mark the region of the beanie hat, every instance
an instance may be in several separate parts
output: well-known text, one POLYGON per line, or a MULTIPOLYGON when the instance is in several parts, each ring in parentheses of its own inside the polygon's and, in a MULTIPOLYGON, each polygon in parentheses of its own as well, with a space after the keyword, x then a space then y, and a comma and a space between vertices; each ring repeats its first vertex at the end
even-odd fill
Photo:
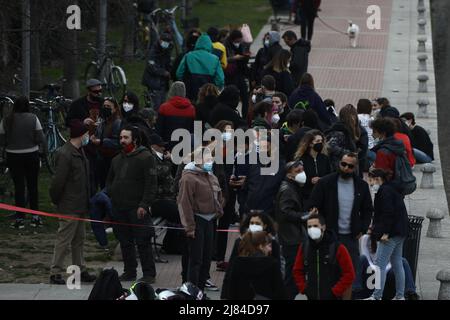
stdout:
POLYGON ((83 136, 88 130, 88 129, 84 124, 83 122, 77 119, 72 119, 74 120, 71 120, 69 125, 70 129, 70 138, 77 138, 83 136))
POLYGON ((177 81, 173 83, 169 91, 168 96, 169 99, 176 96, 182 97, 186 97, 186 88, 184 83, 180 81, 177 81))

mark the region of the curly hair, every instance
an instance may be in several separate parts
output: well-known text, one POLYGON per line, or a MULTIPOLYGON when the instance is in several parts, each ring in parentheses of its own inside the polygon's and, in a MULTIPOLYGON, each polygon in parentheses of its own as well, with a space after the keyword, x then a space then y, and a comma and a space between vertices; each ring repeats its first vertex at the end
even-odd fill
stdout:
POLYGON ((325 136, 324 135, 320 130, 315 129, 307 132, 305 134, 300 142, 296 152, 295 155, 294 159, 298 160, 306 154, 310 152, 310 146, 316 136, 321 136, 323 140, 324 147, 321 153, 326 155, 328 154, 325 142, 326 140, 325 136))

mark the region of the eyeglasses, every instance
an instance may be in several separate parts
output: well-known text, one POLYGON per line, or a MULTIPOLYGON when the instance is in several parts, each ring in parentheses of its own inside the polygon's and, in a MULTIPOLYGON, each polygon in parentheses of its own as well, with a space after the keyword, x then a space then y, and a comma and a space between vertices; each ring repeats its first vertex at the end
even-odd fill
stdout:
POLYGON ((354 169, 355 167, 355 165, 344 162, 340 162, 340 165, 345 168, 346 167, 348 167, 350 169, 354 169))

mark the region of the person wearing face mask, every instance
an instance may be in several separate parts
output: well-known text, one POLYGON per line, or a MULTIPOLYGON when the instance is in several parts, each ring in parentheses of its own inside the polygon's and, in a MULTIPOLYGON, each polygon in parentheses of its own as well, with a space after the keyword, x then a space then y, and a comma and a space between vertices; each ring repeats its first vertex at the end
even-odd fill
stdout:
POLYGON ((380 273, 380 288, 376 288, 372 295, 366 300, 380 300, 382 297, 386 279, 386 265, 391 262, 395 278, 395 282, 396 294, 394 300, 405 300, 404 294, 405 288, 405 274, 403 266, 402 257, 403 244, 409 232, 409 224, 408 215, 403 197, 389 181, 387 172, 381 169, 374 169, 369 172, 369 177, 373 186, 377 186, 378 190, 375 196, 372 235, 379 242, 376 253, 376 259, 375 264, 379 267, 380 273))
POLYGON ((150 241, 154 231, 150 228, 151 224, 151 207, 156 198, 158 187, 157 173, 155 161, 149 150, 141 145, 141 140, 139 128, 131 126, 125 126, 120 133, 120 143, 123 151, 113 159, 106 183, 106 192, 111 198, 113 210, 113 217, 115 221, 125 224, 141 225, 145 227, 134 227, 123 225, 113 225, 114 233, 120 244, 124 265, 124 272, 120 277, 120 281, 135 281, 137 273, 136 246, 138 251, 143 274, 141 281, 151 283, 155 282, 156 270, 150 241))
POLYGON ((304 202, 308 202, 314 186, 318 183, 321 178, 331 173, 332 172, 330 160, 327 154, 327 150, 325 146, 325 136, 318 130, 309 130, 303 137, 296 152, 295 159, 303 161, 304 166, 304 170, 307 176, 307 180, 303 188, 302 197, 304 202))
POLYGON ((206 147, 201 147, 194 152, 194 161, 187 164, 184 169, 179 184, 179 192, 177 198, 178 209, 183 227, 187 238, 188 254, 187 281, 191 282, 203 291, 207 280, 208 280, 213 248, 214 226, 215 219, 220 218, 223 214, 223 202, 222 191, 217 178, 213 173, 213 157, 210 149, 206 147))
POLYGON ((270 31, 266 33, 263 39, 263 48, 259 49, 256 55, 254 64, 252 65, 251 72, 251 80, 252 88, 259 86, 263 77, 264 68, 282 48, 280 44, 281 37, 279 32, 275 31, 270 31))
POLYGON ((368 184, 355 173, 358 165, 358 158, 356 153, 346 153, 340 159, 338 172, 332 173, 321 178, 317 183, 312 191, 309 201, 308 206, 314 214, 319 212, 324 216, 326 223, 328 229, 332 231, 337 235, 338 239, 347 249, 352 257, 352 261, 356 271, 358 272, 359 254, 359 248, 358 241, 361 236, 367 232, 373 212, 373 207, 372 200, 368 184))
MULTIPOLYGON (((88 129, 82 121, 73 119, 70 123, 70 140, 65 143, 58 151, 55 159, 56 165, 56 169, 50 185, 49 192, 51 200, 55 205, 59 214, 82 218, 87 216, 89 211, 90 186, 89 179, 89 164, 82 147, 89 143, 89 138, 88 129)), ((86 270, 83 247, 85 238, 85 222, 83 221, 61 219, 59 223, 50 271, 50 283, 63 285, 66 283, 62 276, 65 272, 64 263, 67 254, 71 249, 72 253, 72 265, 76 265, 80 267, 81 271, 81 281, 86 282, 93 282, 96 277, 89 274, 86 270)))
POLYGON ((105 98, 102 109, 100 111, 100 116, 101 120, 96 130, 95 134, 90 137, 90 141, 97 149, 96 167, 95 168, 96 180, 102 190, 105 187, 106 179, 112 160, 120 151, 120 145, 119 140, 120 130, 122 123, 122 118, 120 108, 116 100, 112 98, 105 98))
POLYGON ((318 214, 311 214, 307 221, 308 238, 299 248, 293 270, 294 279, 300 293, 306 295, 309 300, 333 300, 344 299, 345 293, 350 290, 355 277, 355 272, 350 255, 346 247, 337 240, 335 234, 326 227, 325 218, 318 214))
POLYGON ((254 117, 252 123, 252 128, 258 127, 267 129, 268 130, 272 129, 273 117, 274 115, 272 110, 272 105, 270 102, 266 101, 262 101, 258 103, 255 106, 253 114, 254 117))
POLYGON ((227 51, 225 47, 219 40, 219 36, 220 32, 218 28, 214 27, 210 27, 209 29, 208 27, 207 33, 211 39, 213 46, 213 53, 219 57, 223 70, 225 70, 226 69, 228 64, 227 51))
POLYGON ((286 292, 283 284, 282 275, 277 263, 276 259, 270 256, 271 249, 271 237, 264 231, 250 232, 245 233, 239 245, 239 252, 230 270, 230 278, 228 292, 228 299, 235 300, 282 300, 286 299, 286 292))
POLYGON ((230 277, 234 262, 239 255, 240 244, 244 236, 248 232, 266 232, 271 238, 271 251, 268 255, 277 261, 278 269, 283 274, 285 269, 281 262, 281 251, 279 242, 275 239, 276 235, 274 221, 266 214, 258 212, 247 214, 241 221, 240 228, 240 237, 235 240, 232 251, 230 255, 228 267, 227 267, 223 281, 221 293, 221 299, 231 299, 229 291, 230 285, 230 277))
POLYGON ((282 92, 289 97, 296 87, 288 67, 291 57, 291 53, 287 50, 283 49, 278 51, 269 63, 265 67, 263 71, 263 75, 271 75, 275 78, 276 82, 276 90, 282 92))
POLYGON ((286 164, 286 178, 282 183, 278 192, 276 200, 276 221, 278 225, 278 234, 283 256, 285 260, 285 276, 284 280, 289 299, 294 299, 298 293, 292 274, 292 269, 294 265, 298 247, 305 237, 304 227, 302 230, 302 219, 305 214, 305 209, 302 198, 303 188, 307 180, 302 161, 293 161, 286 164))
POLYGON ((286 121, 287 116, 291 110, 287 104, 287 97, 284 93, 280 92, 276 92, 272 97, 272 104, 274 109, 276 109, 279 116, 278 127, 281 128, 281 127, 286 121))
POLYGON ((208 83, 201 87, 199 92, 197 101, 195 105, 196 115, 196 121, 202 121, 202 127, 204 131, 211 128, 210 122, 210 116, 212 111, 218 102, 219 90, 215 85, 208 83))
POLYGON ((167 92, 169 88, 169 82, 171 78, 170 72, 171 68, 171 52, 173 47, 171 34, 163 33, 160 37, 159 41, 156 41, 150 50, 146 67, 143 74, 141 84, 154 94, 153 101, 153 108, 157 111, 159 107, 166 99, 167 92))

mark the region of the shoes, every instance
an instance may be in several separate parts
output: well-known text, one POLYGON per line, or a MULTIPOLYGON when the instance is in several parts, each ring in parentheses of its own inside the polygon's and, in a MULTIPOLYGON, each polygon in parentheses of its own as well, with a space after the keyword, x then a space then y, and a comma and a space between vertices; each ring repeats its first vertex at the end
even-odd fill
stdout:
POLYGON ((105 253, 110 253, 110 249, 109 249, 108 245, 103 246, 101 245, 97 245, 97 247, 99 250, 104 252, 105 253))
POLYGON ((120 281, 135 281, 136 279, 136 274, 133 274, 127 273, 126 272, 122 274, 119 278, 120 281))
POLYGON ((107 228, 106 227, 105 232, 108 234, 112 234, 113 232, 113 228, 111 227, 107 228))
POLYGON ((50 284, 63 285, 67 284, 65 283, 67 282, 63 279, 61 274, 50 275, 50 284))
POLYGON ((82 273, 81 271, 81 278, 80 276, 81 282, 94 282, 96 280, 96 276, 94 275, 89 274, 87 271, 83 271, 82 273))
POLYGON ((222 272, 226 271, 226 270, 228 266, 228 262, 222 261, 221 262, 217 262, 216 267, 216 271, 222 271, 222 272))
POLYGON ((137 281, 141 282, 145 282, 149 284, 151 284, 155 283, 155 278, 152 276, 144 276, 137 281))
POLYGON ((25 227, 24 221, 21 219, 16 219, 15 222, 11 223, 10 226, 12 228, 19 230, 24 229, 25 227))
POLYGON ((420 300, 420 296, 415 292, 411 291, 412 292, 406 292, 405 295, 405 299, 408 300, 420 300))
POLYGON ((35 218, 33 218, 30 223, 30 226, 34 228, 39 227, 43 227, 43 223, 41 218, 39 217, 35 218))
POLYGON ((208 279, 207 281, 206 279, 205 286, 205 290, 214 291, 219 291, 219 288, 210 280, 212 279, 208 279))
POLYGON ((404 302, 405 298, 404 297, 400 298, 395 297, 391 300, 394 301, 398 301, 396 300, 402 301, 403 300, 404 302))
POLYGON ((364 300, 380 300, 378 299, 377 299, 373 296, 371 296, 365 299, 361 299, 364 300))

